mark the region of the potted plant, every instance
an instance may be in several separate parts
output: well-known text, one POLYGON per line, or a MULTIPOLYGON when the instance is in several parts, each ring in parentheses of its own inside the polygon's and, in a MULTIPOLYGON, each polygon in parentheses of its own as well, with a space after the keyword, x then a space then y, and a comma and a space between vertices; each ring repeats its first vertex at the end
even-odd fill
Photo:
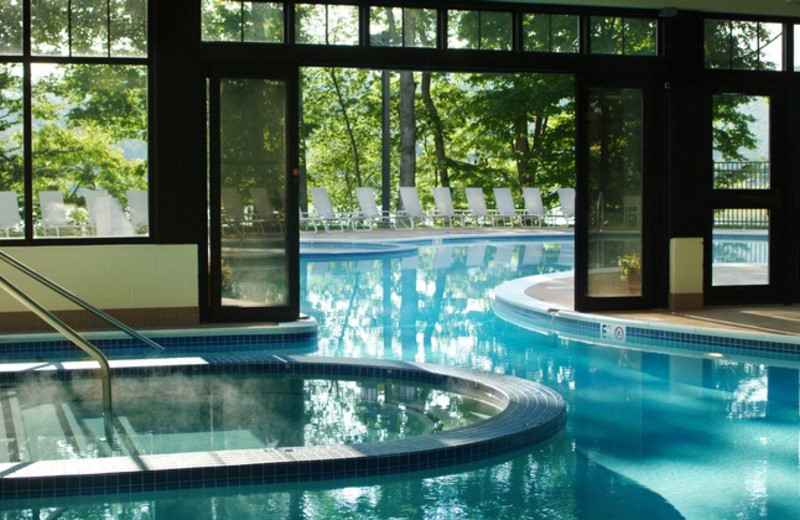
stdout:
POLYGON ((631 291, 637 293, 641 291, 641 258, 639 253, 632 252, 619 257, 618 258, 618 265, 621 271, 620 279, 627 282, 631 291))

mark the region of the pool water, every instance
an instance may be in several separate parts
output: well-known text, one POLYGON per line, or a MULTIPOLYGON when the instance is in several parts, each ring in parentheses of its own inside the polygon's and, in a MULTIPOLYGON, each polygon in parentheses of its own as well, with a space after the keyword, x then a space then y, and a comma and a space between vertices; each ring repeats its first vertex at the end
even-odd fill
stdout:
POLYGON ((574 258, 571 240, 525 241, 422 243, 416 255, 326 260, 316 257, 302 261, 302 310, 320 323, 318 353, 325 356, 386 358, 468 367, 518 376, 546 384, 561 393, 567 403, 568 420, 564 430, 544 443, 505 458, 435 472, 281 487, 273 486, 241 487, 120 496, 81 497, 7 506, 4 518, 204 518, 515 519, 669 519, 794 518, 800 510, 800 424, 798 406, 800 360, 735 362, 724 358, 667 354, 591 344, 528 331, 500 320, 492 311, 493 288, 507 279, 572 269, 574 258))
POLYGON ((13 417, 9 422, 15 429, 13 439, 3 437, 0 447, 0 463, 116 456, 129 456, 236 449, 251 449, 354 444, 402 439, 471 425, 497 414, 498 410, 487 403, 466 396, 419 384, 405 384, 371 380, 307 379, 261 375, 196 374, 188 373, 145 377, 115 376, 114 418, 118 437, 113 451, 102 439, 105 435, 96 378, 72 378, 67 381, 44 379, 6 385, 0 391, 0 410, 13 417), (153 395, 158 395, 158 407, 152 404, 153 395))

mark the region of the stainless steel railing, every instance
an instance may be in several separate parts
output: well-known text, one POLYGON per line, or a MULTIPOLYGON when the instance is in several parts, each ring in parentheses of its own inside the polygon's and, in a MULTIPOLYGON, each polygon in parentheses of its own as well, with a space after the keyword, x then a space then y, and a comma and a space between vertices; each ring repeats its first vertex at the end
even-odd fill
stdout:
MULTIPOLYGON (((114 442, 114 434, 112 424, 112 398, 110 366, 107 357, 95 346, 51 312, 21 290, 4 277, 0 276, 0 287, 94 359, 99 364, 102 378, 102 393, 105 434, 108 442, 113 446, 114 442)), ((36 281, 109 324, 151 347, 163 351, 163 347, 85 301, 61 286, 4 252, 0 250, 0 259, 36 281)))

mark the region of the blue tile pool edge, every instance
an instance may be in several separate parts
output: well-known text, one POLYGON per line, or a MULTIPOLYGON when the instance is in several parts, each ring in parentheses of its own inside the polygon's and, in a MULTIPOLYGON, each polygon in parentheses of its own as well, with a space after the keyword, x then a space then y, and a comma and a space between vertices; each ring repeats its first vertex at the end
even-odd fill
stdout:
POLYGON ((572 271, 552 274, 531 276, 508 281, 495 288, 495 314, 504 320, 530 330, 563 338, 611 346, 631 348, 642 348, 654 351, 693 353, 704 357, 722 355, 746 358, 754 357, 800 364, 800 337, 775 334, 740 332, 653 322, 577 312, 563 306, 539 300, 524 293, 532 286, 550 280, 575 276, 572 271))
MULTIPOLYGON (((206 346, 223 349, 257 345, 277 349, 291 343, 312 342, 317 339, 318 327, 317 321, 308 317, 301 320, 264 325, 204 326, 195 328, 140 330, 139 332, 165 348, 177 346, 195 348, 199 351, 206 346)), ((46 352, 55 350, 76 351, 75 347, 59 333, 39 333, 37 334, 12 334, 0 335, 0 357, 16 352, 25 353, 32 351, 46 352)), ((84 337, 105 352, 127 349, 148 349, 141 342, 120 332, 115 331, 83 332, 84 337)))
MULTIPOLYGON (((308 377, 349 378, 372 378, 402 382, 418 382, 442 387, 448 390, 485 399, 502 409, 497 415, 472 425, 427 435, 389 441, 350 445, 272 448, 80 459, 0 463, 0 500, 18 500, 63 496, 258 484, 302 482, 394 474, 447 467, 496 457, 539 443, 562 429, 566 421, 566 403, 556 391, 535 382, 515 377, 467 369, 388 360, 330 358, 298 356, 273 356, 266 360, 231 359, 215 363, 187 362, 176 359, 151 361, 159 364, 160 371, 203 370, 212 373, 266 373, 308 377)), ((113 373, 133 373, 154 370, 144 363, 112 362, 113 373)), ((58 372, 96 370, 85 363, 61 366, 58 372)), ((19 377, 31 377, 32 369, 23 369, 19 377)), ((43 375, 49 370, 39 367, 43 375)))

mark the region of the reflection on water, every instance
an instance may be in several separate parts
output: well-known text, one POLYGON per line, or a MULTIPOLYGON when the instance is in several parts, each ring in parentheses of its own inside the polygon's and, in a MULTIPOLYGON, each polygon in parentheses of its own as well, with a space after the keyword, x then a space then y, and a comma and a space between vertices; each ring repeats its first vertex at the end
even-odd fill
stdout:
POLYGON ((38 503, 45 508, 65 507, 74 518, 107 515, 110 510, 119 518, 299 518, 554 519, 793 518, 800 509, 799 360, 788 360, 780 367, 760 362, 740 363, 720 358, 682 357, 568 341, 527 331, 498 320, 491 311, 492 288, 508 279, 544 271, 572 268, 572 243, 502 243, 420 248, 418 256, 372 260, 303 261, 303 310, 320 322, 319 354, 413 360, 484 369, 539 381, 562 393, 569 409, 566 428, 547 442, 502 460, 435 474, 390 476, 375 479, 278 487, 247 487, 120 497, 117 501, 88 499, 38 503))

